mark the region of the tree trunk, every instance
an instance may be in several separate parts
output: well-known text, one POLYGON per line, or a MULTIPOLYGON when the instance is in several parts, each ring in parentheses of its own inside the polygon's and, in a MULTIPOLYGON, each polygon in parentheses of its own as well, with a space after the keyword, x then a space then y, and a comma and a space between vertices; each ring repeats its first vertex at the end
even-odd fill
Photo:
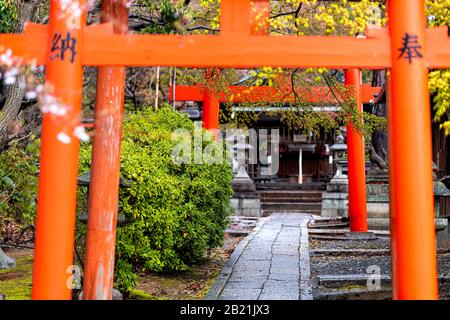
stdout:
MULTIPOLYGON (((388 159, 387 149, 388 151, 387 130, 378 130, 373 132, 371 142, 374 148, 376 153, 387 163, 388 159)), ((386 70, 375 70, 373 77, 372 86, 383 87, 386 85, 386 70)), ((385 97, 378 97, 378 103, 375 104, 372 113, 380 117, 386 117, 386 104, 385 97)), ((385 90, 382 91, 385 92, 385 90)))
MULTIPOLYGON (((6 95, 5 103, 0 114, 0 151, 4 148, 9 141, 9 137, 12 125, 16 119, 17 119, 25 92, 24 83, 24 76, 19 76, 14 84, 8 86, 6 90, 6 95)), ((18 5, 19 9, 19 13, 18 15, 19 19, 15 25, 14 32, 17 33, 23 32, 24 26, 26 22, 31 20, 34 14, 37 4, 37 0, 23 0, 18 5)))
MULTIPOLYGON (((19 113, 25 92, 24 83, 25 79, 23 75, 16 78, 16 82, 6 88, 5 101, 0 113, 0 150, 4 149, 9 141, 9 137, 12 125, 17 118, 19 113)), ((18 21, 17 21, 13 31, 15 33, 22 33, 26 22, 32 20, 37 4, 37 0, 23 0, 18 3, 18 21)), ((7 269, 15 267, 16 263, 15 259, 8 257, 0 247, 0 269, 7 269)))

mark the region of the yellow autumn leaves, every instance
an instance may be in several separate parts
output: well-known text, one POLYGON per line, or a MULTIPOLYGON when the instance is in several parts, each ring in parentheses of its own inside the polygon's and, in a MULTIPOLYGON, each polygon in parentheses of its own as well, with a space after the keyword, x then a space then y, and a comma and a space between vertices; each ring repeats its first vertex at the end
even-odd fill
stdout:
MULTIPOLYGON (((271 12, 269 22, 272 35, 348 35, 353 36, 364 33, 368 24, 383 26, 387 24, 387 16, 384 1, 363 0, 356 2, 345 0, 338 1, 300 0, 287 0, 283 1, 271 1, 271 12)), ((450 70, 430 71, 429 85, 430 91, 433 95, 435 112, 435 121, 442 121, 450 110, 450 70)), ((450 26, 450 0, 426 0, 426 14, 429 27, 450 26)), ((209 17, 211 28, 220 29, 219 8, 220 0, 200 0, 201 7, 214 15, 209 17)), ((270 84, 283 71, 266 67, 250 73, 256 78, 254 86, 261 85, 265 80, 270 84)), ((328 71, 324 69, 310 69, 305 72, 316 75, 316 81, 320 81, 321 75, 328 71)), ((441 126, 450 135, 450 121, 446 121, 441 126)))

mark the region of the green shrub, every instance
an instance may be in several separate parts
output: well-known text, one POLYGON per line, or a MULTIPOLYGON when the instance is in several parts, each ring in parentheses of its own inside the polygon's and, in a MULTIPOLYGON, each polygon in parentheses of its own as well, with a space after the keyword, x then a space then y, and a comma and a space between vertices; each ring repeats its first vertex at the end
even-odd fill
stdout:
POLYGON ((26 147, 20 146, 12 146, 0 153, 0 223, 7 217, 12 218, 18 223, 25 227, 30 225, 34 225, 36 213, 36 205, 38 182, 39 150, 39 140, 35 140, 26 147))
POLYGON ((5 33, 12 32, 15 24, 18 17, 18 14, 17 5, 14 0, 4 0, 0 1, 0 33, 5 33))
MULTIPOLYGON (((202 260, 207 250, 222 245, 224 230, 227 226, 230 209, 232 170, 228 163, 212 164, 177 164, 172 161, 172 150, 179 141, 172 141, 172 132, 181 128, 193 133, 195 125, 187 117, 169 108, 164 108, 155 112, 149 109, 139 113, 129 114, 124 123, 121 162, 121 174, 124 178, 132 180, 132 187, 120 189, 120 212, 125 215, 126 223, 118 228, 117 234, 115 283, 121 290, 130 290, 135 284, 135 272, 149 270, 159 272, 184 270, 191 264, 202 260)), ((81 152, 81 173, 87 172, 90 161, 90 147, 84 146, 81 152)), ((215 144, 209 134, 205 134, 202 149, 211 144, 215 144)))

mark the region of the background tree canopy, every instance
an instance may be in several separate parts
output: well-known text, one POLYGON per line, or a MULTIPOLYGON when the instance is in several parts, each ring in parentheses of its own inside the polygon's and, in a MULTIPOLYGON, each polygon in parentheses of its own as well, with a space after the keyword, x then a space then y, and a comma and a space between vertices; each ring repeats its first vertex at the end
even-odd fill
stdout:
POLYGON ((17 7, 15 1, 11 0, 2 0, 4 1, 0 1, 0 33, 8 33, 12 31, 14 27, 14 25, 17 19, 17 7))

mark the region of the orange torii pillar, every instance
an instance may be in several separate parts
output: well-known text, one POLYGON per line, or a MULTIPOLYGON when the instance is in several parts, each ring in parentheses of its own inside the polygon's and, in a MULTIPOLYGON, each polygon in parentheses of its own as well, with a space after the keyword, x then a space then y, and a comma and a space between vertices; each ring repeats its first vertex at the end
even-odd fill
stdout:
POLYGON ((389 100, 393 104, 389 106, 388 132, 390 161, 389 166, 392 171, 390 175, 391 202, 392 260, 396 299, 438 299, 437 272, 437 262, 433 194, 430 99, 428 84, 428 73, 426 57, 427 49, 426 21, 424 0, 389 0, 388 5, 389 24, 391 40, 391 57, 392 61, 390 85, 391 91, 389 100))
MULTIPOLYGON (((245 21, 245 19, 241 19, 239 13, 242 9, 242 5, 245 6, 237 1, 227 6, 229 10, 223 11, 220 17, 221 25, 221 34, 247 34, 249 29, 252 35, 268 35, 270 27, 269 23, 270 5, 270 0, 253 0, 251 3, 250 21, 245 21)), ((217 134, 219 125, 220 101, 215 92, 205 87, 203 99, 203 112, 202 117, 203 127, 209 131, 213 132, 213 134, 217 139, 217 134)), ((220 76, 219 72, 213 74, 212 72, 208 71, 206 76, 209 78, 209 82, 216 76, 220 76)))
MULTIPOLYGON (((70 280, 72 276, 74 244, 75 222, 79 142, 72 132, 67 133, 71 139, 70 143, 64 144, 57 139, 58 133, 66 131, 63 122, 51 115, 46 114, 43 119, 40 169, 37 213, 32 295, 32 299, 71 299, 71 291, 70 280)), ((46 80, 53 88, 53 93, 60 101, 69 107, 69 119, 74 122, 78 121, 81 108, 82 94, 83 70, 82 66, 83 32, 86 16, 86 0, 79 0, 82 12, 81 16, 70 22, 66 19, 59 0, 52 0, 50 4, 50 21, 47 48, 46 80), (63 38, 70 37, 76 41, 77 54, 73 53, 73 62, 70 56, 54 58, 52 51, 52 39, 59 36, 63 38)))
MULTIPOLYGON (((125 74, 125 67, 98 67, 97 92, 95 114, 95 134, 93 142, 93 151, 91 169, 91 178, 89 192, 89 206, 87 230, 86 258, 84 272, 83 300, 112 300, 115 253, 116 227, 117 223, 120 170, 120 155, 124 98, 125 74)), ((128 10, 126 6, 126 0, 102 0, 102 23, 113 22, 114 32, 118 34, 126 34, 128 29, 128 10)))
MULTIPOLYGON (((350 222, 350 232, 368 232, 366 199, 366 186, 365 163, 365 157, 364 138, 362 132, 356 128, 350 121, 347 126, 348 165, 348 207, 350 222)), ((356 108, 362 119, 363 106, 361 88, 361 73, 359 69, 350 69, 345 71, 345 84, 353 90, 356 103, 356 108)))
MULTIPOLYGON (((209 88, 205 88, 203 98, 203 111, 202 116, 203 128, 211 132, 216 139, 217 137, 219 126, 219 122, 220 102, 215 92, 209 88)), ((220 75, 220 72, 210 71, 206 71, 206 76, 210 86, 212 82, 212 78, 220 75)))

